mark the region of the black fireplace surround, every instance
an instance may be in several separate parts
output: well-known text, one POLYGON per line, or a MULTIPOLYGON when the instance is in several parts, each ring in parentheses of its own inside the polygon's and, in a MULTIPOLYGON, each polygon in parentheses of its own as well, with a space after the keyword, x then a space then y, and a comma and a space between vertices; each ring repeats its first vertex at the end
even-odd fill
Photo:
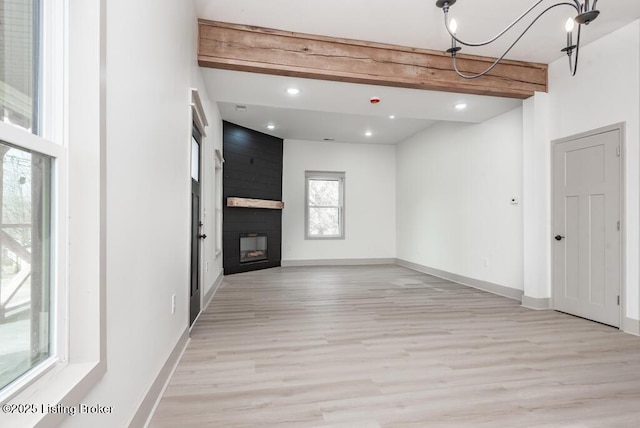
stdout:
POLYGON ((223 148, 225 161, 223 172, 223 266, 225 275, 281 266, 281 255, 282 211, 278 209, 235 207, 227 207, 227 198, 234 197, 282 201, 283 140, 224 121, 223 126, 223 148))

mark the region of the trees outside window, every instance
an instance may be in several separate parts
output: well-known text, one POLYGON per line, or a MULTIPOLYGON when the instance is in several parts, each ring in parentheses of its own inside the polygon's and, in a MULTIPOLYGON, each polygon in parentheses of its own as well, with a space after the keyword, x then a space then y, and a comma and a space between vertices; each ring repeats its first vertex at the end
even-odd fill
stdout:
POLYGON ((306 209, 305 234, 307 239, 339 239, 344 238, 344 194, 345 172, 312 172, 308 171, 305 173, 306 179, 306 209))

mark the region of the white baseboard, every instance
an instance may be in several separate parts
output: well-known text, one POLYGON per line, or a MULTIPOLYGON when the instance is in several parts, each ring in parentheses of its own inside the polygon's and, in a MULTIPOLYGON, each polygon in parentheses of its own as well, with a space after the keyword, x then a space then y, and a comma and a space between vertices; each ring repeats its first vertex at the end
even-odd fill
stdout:
MULTIPOLYGON (((167 387, 176 368, 189 343, 189 334, 190 328, 187 328, 177 343, 146 395, 128 427, 146 427, 150 422, 154 412, 167 387)), ((201 313, 205 310, 210 303, 223 280, 223 274, 221 272, 203 300, 204 304, 201 313)))
POLYGON ((536 298, 524 295, 522 297, 522 306, 529 309, 538 310, 548 310, 552 309, 551 306, 551 298, 536 298))
POLYGON ((347 266, 370 265, 396 264, 396 258, 371 258, 369 259, 328 259, 306 260, 282 260, 281 266, 286 267, 320 266, 347 266))
POLYGON ((178 364, 189 343, 189 329, 187 328, 180 337, 171 353, 141 403, 132 419, 128 425, 130 427, 147 427, 156 408, 165 391, 178 364))
POLYGON ((440 270, 404 260, 400 259, 396 259, 396 263, 401 266, 423 273, 471 287, 475 288, 505 297, 520 301, 522 301, 523 291, 484 281, 440 270))
POLYGON ((203 303, 203 311, 208 307, 218 289, 221 284, 224 277, 223 272, 221 271, 206 295, 204 296, 203 303))
POLYGON ((637 320, 625 317, 623 321, 622 331, 633 335, 640 336, 640 320, 637 320))

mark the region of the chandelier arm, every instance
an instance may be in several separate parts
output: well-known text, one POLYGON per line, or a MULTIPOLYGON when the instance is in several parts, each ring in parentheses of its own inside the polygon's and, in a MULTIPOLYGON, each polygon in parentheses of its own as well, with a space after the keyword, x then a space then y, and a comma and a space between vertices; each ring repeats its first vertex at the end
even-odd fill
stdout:
POLYGON ((526 11, 519 17, 500 32, 495 36, 487 41, 476 43, 470 42, 466 42, 458 38, 449 28, 448 15, 447 11, 444 12, 445 23, 445 27, 450 35, 454 39, 458 42, 466 46, 474 47, 478 47, 487 45, 497 40, 525 17, 532 11, 541 3, 545 0, 539 0, 534 4, 526 11))
POLYGON ((481 77, 492 71, 498 64, 506 55, 517 42, 516 40, 503 55, 494 61, 495 62, 481 73, 468 75, 463 73, 458 70, 456 59, 456 55, 452 55, 454 69, 457 75, 465 79, 473 79, 481 77))
MULTIPOLYGON (((526 11, 494 37, 486 41, 478 43, 467 42, 458 38, 449 28, 448 11, 444 12, 445 27, 447 31, 454 40, 463 45, 471 47, 478 47, 485 46, 497 40, 501 37, 523 19, 545 0, 539 0, 526 11)), ((573 0, 575 4, 564 2, 558 3, 550 7, 551 8, 561 5, 565 5, 570 6, 576 9, 577 13, 581 13, 581 8, 578 0, 573 0)), ((550 9, 548 8, 539 15, 538 17, 547 12, 550 9)), ((538 19, 536 18, 534 22, 538 19)))
MULTIPOLYGON (((473 79, 484 76, 491 71, 497 66, 499 62, 503 60, 510 51, 520 40, 535 23, 545 14, 549 11, 557 7, 564 5, 574 6, 570 3, 557 3, 549 7, 540 13, 524 30, 514 41, 499 58, 496 59, 492 65, 482 72, 477 74, 471 74, 469 75, 461 73, 457 68, 455 51, 452 53, 452 57, 454 68, 457 74, 461 77, 467 79, 473 79)), ((578 39, 578 47, 579 45, 579 37, 578 39)), ((576 61, 577 59, 577 51, 576 53, 576 61)), ((581 27, 579 26, 579 32, 581 27)))
POLYGON ((573 65, 570 65, 570 70, 572 77, 576 75, 578 67, 578 62, 580 46, 581 26, 580 24, 578 27, 578 31, 576 49, 576 53, 575 60, 573 65))

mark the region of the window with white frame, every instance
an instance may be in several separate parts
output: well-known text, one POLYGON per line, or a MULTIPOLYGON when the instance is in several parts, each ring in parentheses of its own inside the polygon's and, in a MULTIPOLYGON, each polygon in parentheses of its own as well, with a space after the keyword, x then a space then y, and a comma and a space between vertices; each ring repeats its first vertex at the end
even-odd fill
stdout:
MULTIPOLYGON (((60 230, 64 215, 59 188, 64 179, 65 150, 54 131, 59 112, 55 113, 56 101, 57 88, 51 88, 50 72, 56 65, 42 57, 45 50, 43 32, 53 30, 50 17, 45 14, 42 0, 0 0, 0 142, 0 398, 6 395, 8 389, 17 389, 24 377, 53 363, 61 346, 55 341, 62 336, 56 333, 59 324, 54 317, 53 305, 63 272, 55 262, 63 260, 60 230)), ((49 56, 55 51, 49 48, 49 56)))
POLYGON ((306 188, 305 233, 306 239, 344 239, 344 198, 345 172, 329 172, 305 171, 306 188))

